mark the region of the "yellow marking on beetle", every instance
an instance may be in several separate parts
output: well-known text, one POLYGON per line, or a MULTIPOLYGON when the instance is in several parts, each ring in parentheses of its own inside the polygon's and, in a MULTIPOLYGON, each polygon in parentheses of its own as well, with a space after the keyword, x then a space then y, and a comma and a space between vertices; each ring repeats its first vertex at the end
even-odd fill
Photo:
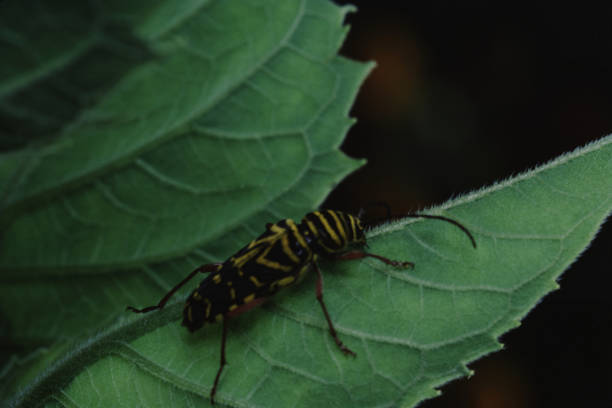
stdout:
POLYGON ((212 305, 209 299, 207 298, 205 299, 204 299, 206 303, 205 319, 208 319, 210 316, 211 309, 212 305))
POLYGON ((271 245, 264 250, 263 254, 262 254, 254 261, 257 263, 276 270, 280 270, 286 272, 290 272, 293 268, 293 266, 282 265, 278 262, 267 259, 266 256, 270 251, 274 247, 271 245))
POLYGON ((288 276, 286 277, 281 279, 277 281, 278 285, 281 286, 286 286, 294 282, 295 281, 295 277, 293 276, 288 276))
POLYGON ((188 320, 191 322, 193 322, 192 309, 191 305, 190 307, 189 305, 187 312, 188 320))
MULTIPOLYGON (((270 231, 271 231, 278 234, 286 232, 285 231, 285 229, 277 224, 272 224, 270 227, 270 231)), ((289 219, 284 220, 288 223, 289 222, 293 222, 293 220, 289 219)))
MULTIPOLYGON (((247 247, 247 249, 252 249, 257 246, 261 246, 272 243, 279 239, 279 237, 285 233, 286 229, 282 227, 277 224, 271 224, 271 223, 266 226, 269 233, 270 231, 270 235, 251 241, 247 247)), ((286 222, 294 222, 290 219, 287 219, 286 222)))
POLYGON ((258 239, 253 241, 248 245, 247 249, 254 249, 265 245, 272 241, 276 240, 279 233, 273 233, 273 234, 258 239))
POLYGON ((230 295, 232 299, 232 300, 236 300, 236 292, 234 288, 230 288, 230 295))
POLYGON ((292 266, 289 266, 283 265, 275 261, 268 260, 263 256, 258 257, 256 260, 257 263, 276 270, 280 270, 285 272, 289 272, 292 270, 292 266))
POLYGON ((238 308, 238 305, 237 304, 233 304, 229 306, 228 310, 231 311, 236 310, 234 309, 238 308))
POLYGON ((333 211, 328 211, 327 213, 331 215, 331 216, 334 220, 336 224, 337 230, 342 239, 343 239, 344 243, 343 245, 345 245, 348 240, 347 236, 347 232, 344 226, 337 213, 333 211))
MULTIPOLYGON (((298 273, 298 280, 301 280, 306 272, 310 269, 311 265, 309 264, 307 264, 303 266, 298 273)), ((317 257, 315 254, 312 261, 315 262, 317 261, 317 257)))
POLYGON ((358 225, 359 229, 363 229, 363 225, 361 221, 361 219, 357 218, 356 217, 357 227, 358 225))
POLYGON ((349 214, 348 217, 350 221, 352 233, 352 236, 354 240, 357 238, 357 227, 355 221, 355 217, 354 217, 349 214))
POLYGON ((297 264, 300 263, 300 260, 293 251, 290 246, 289 240, 289 236, 286 234, 284 235, 283 235, 281 239, 281 243, 283 251, 291 260, 297 264))
POLYGON ((222 279, 221 278, 221 274, 216 274, 214 275, 213 276, 213 282, 217 284, 219 284, 220 283, 222 279))
POLYGON ((328 233, 333 241, 339 245, 343 245, 340 239, 336 233, 331 227, 327 220, 320 212, 316 211, 314 213, 319 219, 327 233, 328 233))
POLYGON ((220 313, 215 316, 215 320, 218 322, 221 322, 223 319, 223 314, 220 313))
MULTIPOLYGON (((302 248, 306 249, 307 250, 309 254, 311 254, 311 250, 309 245, 306 242, 304 238, 300 232, 299 231, 296 225, 292 222, 289 226, 294 236, 302 248)), ((300 262, 299 258, 296 262, 300 262)))
POLYGON ((313 222, 309 220, 305 220, 305 223, 306 221, 308 227, 315 237, 316 238, 318 238, 319 234, 319 233, 316 227, 313 222))
POLYGON ((251 275, 249 278, 253 284, 257 287, 262 287, 263 285, 255 276, 251 275))
POLYGON ((200 293, 197 290, 193 292, 192 296, 195 300, 200 301, 203 299, 200 293))
POLYGON ((243 303, 245 304, 249 303, 255 299, 255 294, 253 293, 243 298, 243 303))
POLYGON ((250 250, 244 254, 239 257, 233 257, 232 260, 234 266, 239 267, 243 266, 245 264, 250 260, 258 255, 261 251, 261 247, 257 247, 250 250))

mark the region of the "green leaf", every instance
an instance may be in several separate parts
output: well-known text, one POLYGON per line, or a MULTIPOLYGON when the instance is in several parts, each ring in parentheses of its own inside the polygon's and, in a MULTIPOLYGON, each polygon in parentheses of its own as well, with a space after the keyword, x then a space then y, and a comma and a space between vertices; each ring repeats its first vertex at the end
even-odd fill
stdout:
MULTIPOLYGON (((340 24, 347 10, 322 1, 242 1, 110 3, 75 3, 66 0, 54 7, 23 11, 16 6, 1 38, 35 38, 37 24, 21 28, 15 21, 47 22, 51 28, 74 20, 73 13, 110 25, 73 24, 67 39, 55 38, 52 29, 40 51, 29 53, 33 40, 13 41, 10 55, 34 56, 29 75, 18 76, 23 63, 3 77, 0 111, 20 128, 20 113, 33 110, 31 95, 46 95, 44 87, 70 84, 74 72, 82 73, 86 85, 61 88, 74 97, 94 83, 99 69, 128 45, 138 50, 137 59, 113 69, 88 101, 50 122, 40 121, 27 130, 28 144, 6 145, 0 160, 0 313, 4 338, 30 353, 12 358, 0 372, 0 396, 14 406, 209 406, 208 395, 219 363, 220 325, 209 325, 192 335, 177 323, 188 286, 163 311, 140 316, 124 312, 125 305, 151 305, 196 265, 224 259, 262 231, 264 224, 285 217, 299 217, 317 206, 335 183, 359 164, 336 150, 351 122, 346 116, 358 86, 370 68, 335 55, 346 31, 340 24)), ((406 220, 381 227, 369 233, 369 251, 397 259, 415 261, 415 270, 397 270, 373 260, 323 264, 326 303, 342 339, 358 356, 347 359, 334 345, 314 295, 314 276, 276 296, 270 303, 231 321, 227 349, 228 361, 218 389, 218 402, 234 406, 410 406, 436 394, 434 387, 468 372, 464 364, 500 347, 497 337, 517 323, 542 296, 556 287, 555 279, 585 248, 612 207, 612 136, 540 168, 429 211, 457 218, 473 232, 479 245, 475 251, 464 234, 452 225, 434 220, 406 220)), ((39 111, 54 112, 55 102, 41 97, 39 111)))
MULTIPOLYGON (((415 270, 398 270, 374 260, 323 263, 326 302, 341 339, 358 354, 356 358, 345 357, 333 343, 314 295, 314 276, 309 276, 302 284, 287 290, 267 305, 231 320, 227 348, 228 364, 221 379, 217 401, 232 406, 411 406, 438 393, 433 388, 469 372, 464 364, 501 347, 496 338, 518 325, 520 320, 545 294, 558 287, 555 280, 587 246, 612 208, 612 135, 532 171, 432 209, 429 213, 442 213, 460 221, 475 235, 478 247, 473 250, 467 237, 455 226, 435 220, 402 220, 376 228, 368 234, 369 252, 416 262, 415 270)), ((144 316, 130 316, 78 346, 53 366, 19 397, 17 406, 52 396, 58 403, 79 405, 208 406, 207 397, 219 363, 220 325, 209 325, 192 335, 177 324, 181 306, 179 300, 162 311, 144 316)))
POLYGON ((348 29, 341 24, 350 7, 338 7, 327 1, 206 1, 110 2, 96 3, 65 0, 48 7, 41 4, 29 10, 12 1, 0 3, 2 50, 7 59, 0 85, 0 111, 10 138, 20 136, 19 142, 0 144, 0 331, 1 340, 30 354, 12 359, 1 373, 0 394, 6 397, 22 387, 76 343, 78 349, 125 318, 125 305, 152 302, 198 264, 221 260, 234 252, 237 244, 252 239, 266 222, 276 218, 298 217, 318 206, 336 183, 364 162, 348 158, 337 149, 353 121, 346 116, 359 86, 372 67, 336 55, 348 29))
POLYGON ((0 134, 0 150, 10 150, 22 147, 33 141, 48 142, 57 136, 57 131, 100 100, 119 79, 136 66, 153 57, 146 44, 131 33, 127 26, 116 21, 116 16, 111 11, 100 8, 94 12, 90 3, 67 0, 59 0, 52 3, 40 2, 29 3, 26 11, 19 1, 5 1, 0 4, 0 44, 3 60, 0 70, 0 121, 3 125, 0 134))
POLYGON ((361 163, 347 158, 336 149, 352 122, 346 115, 359 85, 371 67, 340 58, 335 53, 347 31, 340 25, 346 10, 324 2, 265 2, 212 2, 201 5, 154 37, 149 46, 157 51, 157 58, 130 71, 99 102, 74 121, 66 124, 55 142, 5 154, 0 167, 1 205, 4 238, 0 250, 0 272, 6 283, 2 305, 6 311, 27 292, 32 304, 9 316, 15 337, 34 342, 68 336, 113 320, 125 304, 146 301, 151 293, 163 291, 186 270, 203 261, 220 260, 232 253, 236 243, 253 237, 264 223, 279 217, 300 216, 318 205, 337 182, 361 163), (48 316, 36 315, 43 323, 31 325, 32 316, 42 303, 48 307, 48 316), (156 270, 175 271, 158 278, 156 270), (48 295, 49 281, 54 283, 54 294, 48 295), (143 274, 153 277, 143 284, 143 274), (263 22, 267 30, 257 30, 263 22))

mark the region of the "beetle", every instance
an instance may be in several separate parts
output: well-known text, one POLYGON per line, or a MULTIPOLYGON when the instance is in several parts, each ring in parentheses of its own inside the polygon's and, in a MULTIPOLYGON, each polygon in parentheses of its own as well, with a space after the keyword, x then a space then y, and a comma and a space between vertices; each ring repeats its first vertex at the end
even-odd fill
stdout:
MULTIPOLYGON (((128 310, 138 313, 144 313, 162 309, 177 290, 199 273, 209 274, 188 297, 184 306, 182 324, 192 333, 207 323, 222 322, 222 331, 220 364, 210 394, 210 400, 214 405, 214 398, 222 371, 226 364, 225 349, 227 334, 227 320, 260 305, 280 290, 300 281, 308 270, 313 269, 317 273, 316 298, 320 305, 328 325, 329 332, 339 349, 346 355, 357 356, 339 338, 324 302, 322 275, 317 263, 320 258, 336 260, 352 260, 370 257, 396 268, 414 268, 413 262, 392 260, 363 250, 366 244, 365 229, 359 217, 341 211, 321 210, 306 214, 299 224, 290 219, 285 219, 275 223, 268 223, 264 232, 222 263, 212 263, 199 266, 173 288, 155 305, 139 309, 128 305, 128 310)), ((466 228, 455 220, 442 216, 422 214, 407 214, 408 217, 439 219, 454 224, 467 234, 473 246, 477 247, 474 238, 466 228)))

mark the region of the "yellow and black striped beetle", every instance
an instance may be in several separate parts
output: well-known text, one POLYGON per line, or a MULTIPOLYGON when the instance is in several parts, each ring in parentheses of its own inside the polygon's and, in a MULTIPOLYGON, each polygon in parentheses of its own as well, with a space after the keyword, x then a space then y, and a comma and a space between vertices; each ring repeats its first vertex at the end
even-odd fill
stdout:
MULTIPOLYGON (((350 260, 372 257, 394 267, 403 268, 414 267, 413 263, 406 261, 394 261, 379 255, 365 252, 361 249, 366 245, 365 229, 359 217, 340 211, 322 210, 308 213, 298 225, 291 218, 266 225, 266 231, 224 262, 203 265, 197 268, 165 295, 158 304, 140 309, 128 306, 128 310, 138 313, 144 313, 163 308, 174 293, 198 273, 210 273, 188 297, 183 310, 183 325, 193 332, 207 323, 222 322, 221 360, 210 394, 211 403, 214 404, 214 397, 225 362, 225 348, 227 333, 227 320, 260 305, 279 290, 296 282, 311 268, 317 272, 316 296, 328 324, 330 334, 343 354, 355 356, 354 352, 344 345, 337 335, 323 299, 322 275, 316 261, 321 257, 336 260, 350 260)), ((458 222, 443 216, 420 214, 408 214, 404 216, 438 219, 452 223, 464 231, 476 248, 474 239, 468 230, 458 222)))

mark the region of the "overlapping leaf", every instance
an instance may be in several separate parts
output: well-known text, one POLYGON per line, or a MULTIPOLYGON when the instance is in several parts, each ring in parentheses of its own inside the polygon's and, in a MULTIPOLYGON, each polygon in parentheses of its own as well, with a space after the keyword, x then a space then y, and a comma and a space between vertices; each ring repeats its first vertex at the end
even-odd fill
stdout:
MULTIPOLYGON (((3 79, 2 112, 20 130, 18 113, 38 111, 55 114, 56 103, 39 95, 62 88, 61 100, 71 97, 78 105, 64 115, 54 115, 53 124, 28 128, 27 145, 7 145, 0 161, 0 280, 0 308, 7 332, 3 336, 27 349, 86 338, 124 315, 125 305, 151 302, 197 264, 226 257, 239 245, 254 237, 266 221, 299 216, 316 207, 341 178, 360 164, 337 150, 351 122, 346 113, 369 66, 340 58, 336 53, 347 31, 341 23, 348 9, 319 1, 213 1, 99 4, 66 1, 29 10, 6 3, 12 23, 2 27, 2 39, 22 39, 5 43, 8 55, 21 55, 3 79), (94 86, 100 70, 111 78, 96 88, 92 97, 82 102, 83 85, 94 86), (126 67, 113 63, 125 54, 138 57, 126 67), (35 37, 44 36, 54 46, 35 48, 35 37), (46 24, 20 26, 16 21, 29 18, 46 24)), ((29 376, 9 375, 11 381, 31 377, 49 363, 44 359, 37 365, 25 364, 29 376)))

